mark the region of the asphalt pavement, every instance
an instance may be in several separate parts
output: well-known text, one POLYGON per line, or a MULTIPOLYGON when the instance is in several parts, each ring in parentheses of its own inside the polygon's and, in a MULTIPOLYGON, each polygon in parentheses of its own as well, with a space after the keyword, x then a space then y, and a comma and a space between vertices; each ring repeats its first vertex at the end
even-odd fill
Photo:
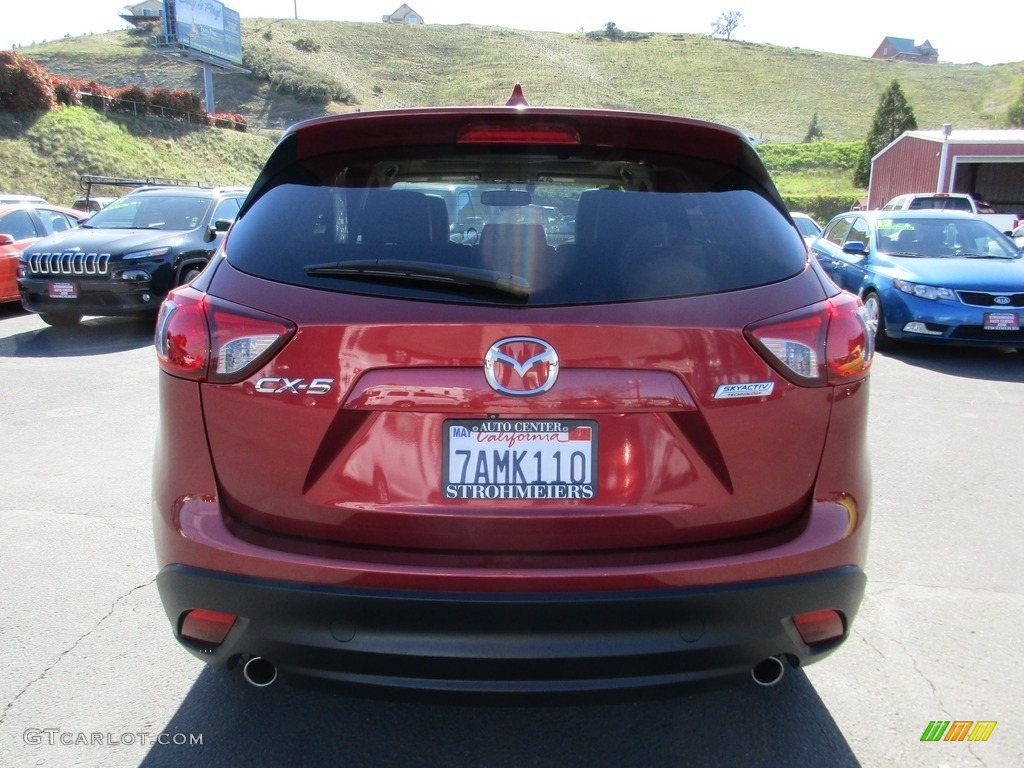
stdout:
POLYGON ((75 329, 53 329, 15 306, 0 306, 0 681, 0 766, 327 766, 349 768, 396 766, 533 767, 628 766, 1024 766, 1024 668, 1019 660, 1024 624, 1024 593, 1021 586, 1024 518, 1024 353, 905 347, 877 357, 871 380, 870 441, 875 485, 867 594, 849 641, 825 661, 787 674, 775 688, 750 685, 662 696, 562 702, 448 701, 357 696, 278 684, 262 690, 247 686, 240 675, 207 668, 175 644, 157 596, 150 516, 150 466, 156 430, 156 368, 150 323, 92 317, 75 329), (921 740, 935 723, 990 723, 987 740, 921 740))

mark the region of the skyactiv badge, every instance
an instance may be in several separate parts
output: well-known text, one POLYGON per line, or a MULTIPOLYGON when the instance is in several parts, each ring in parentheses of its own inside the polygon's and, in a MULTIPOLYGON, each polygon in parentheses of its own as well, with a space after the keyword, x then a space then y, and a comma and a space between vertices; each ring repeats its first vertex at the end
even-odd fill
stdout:
POLYGON ((750 383, 726 384, 720 385, 716 391, 714 397, 716 399, 723 399, 766 396, 771 394, 774 386, 774 382, 748 382, 750 383))

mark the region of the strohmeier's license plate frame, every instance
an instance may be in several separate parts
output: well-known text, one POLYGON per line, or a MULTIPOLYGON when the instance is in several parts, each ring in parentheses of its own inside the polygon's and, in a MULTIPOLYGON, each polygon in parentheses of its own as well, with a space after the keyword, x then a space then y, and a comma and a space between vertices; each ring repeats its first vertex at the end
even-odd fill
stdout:
POLYGON ((489 418, 447 420, 443 422, 441 491, 445 499, 512 501, 537 500, 554 500, 571 501, 592 499, 597 496, 598 425, 596 421, 581 419, 524 419, 489 418))
POLYGON ((1021 327, 1021 318, 1019 313, 1007 311, 1008 312, 986 312, 984 319, 984 329, 998 331, 1018 331, 1021 327))

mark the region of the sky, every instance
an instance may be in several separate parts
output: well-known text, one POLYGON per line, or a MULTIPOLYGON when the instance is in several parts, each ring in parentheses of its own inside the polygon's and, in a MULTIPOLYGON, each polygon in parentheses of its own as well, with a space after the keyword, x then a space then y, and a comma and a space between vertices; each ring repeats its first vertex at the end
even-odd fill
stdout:
MULTIPOLYGON (((796 0, 726 0, 706 5, 700 2, 650 0, 517 0, 510 3, 444 0, 411 0, 408 4, 429 24, 471 24, 568 33, 601 29, 610 21, 623 31, 710 34, 713 22, 724 12, 739 11, 743 20, 732 37, 738 40, 869 57, 886 36, 914 39, 917 44, 927 40, 938 50, 940 62, 993 64, 1024 61, 1024 42, 1019 31, 1024 14, 1020 0, 987 0, 980 7, 969 3, 937 3, 933 0, 862 0, 856 3, 796 0)), ((25 7, 16 0, 3 0, 0 16, 0 49, 64 37, 120 29, 126 26, 117 14, 130 0, 33 0, 25 7)), ((228 0, 224 4, 244 17, 376 22, 402 5, 402 0, 359 1, 345 0, 228 0)))

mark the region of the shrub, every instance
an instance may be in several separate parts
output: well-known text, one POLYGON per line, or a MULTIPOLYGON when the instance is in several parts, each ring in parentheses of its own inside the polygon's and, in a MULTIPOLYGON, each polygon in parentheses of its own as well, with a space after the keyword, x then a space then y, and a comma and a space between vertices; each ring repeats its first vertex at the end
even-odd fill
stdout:
POLYGON ((53 79, 52 86, 57 104, 67 106, 81 106, 82 104, 80 81, 68 79, 53 79))
POLYGON ((197 93, 181 89, 170 90, 163 88, 151 89, 149 102, 154 112, 168 118, 203 124, 211 124, 212 120, 203 107, 202 101, 197 93))
POLYGON ((136 85, 124 87, 117 94, 118 101, 121 111, 139 116, 144 116, 148 114, 150 110, 150 97, 146 90, 136 85))
POLYGON ((320 45, 314 40, 310 38, 300 38, 293 41, 293 44, 296 49, 308 52, 320 52, 320 45))
POLYGON ((79 92, 83 105, 91 107, 98 111, 105 112, 110 110, 116 101, 116 96, 113 90, 94 81, 77 81, 79 86, 79 92))
POLYGON ((245 117, 237 113, 218 113, 213 116, 213 125, 216 127, 236 130, 240 132, 247 132, 248 124, 245 117))
POLYGON ((11 112, 24 112, 47 111, 56 107, 56 98, 46 70, 36 62, 13 51, 0 51, 0 110, 11 112))

